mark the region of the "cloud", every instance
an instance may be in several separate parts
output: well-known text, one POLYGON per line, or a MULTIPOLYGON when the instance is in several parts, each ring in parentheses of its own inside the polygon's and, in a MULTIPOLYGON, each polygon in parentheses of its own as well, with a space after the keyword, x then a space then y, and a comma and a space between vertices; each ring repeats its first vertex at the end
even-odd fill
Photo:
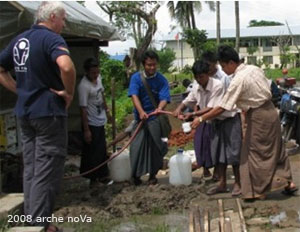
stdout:
MULTIPOLYGON (((300 25, 299 8, 300 10, 300 1, 290 0, 262 0, 258 1, 239 1, 240 13, 240 27, 245 28, 249 25, 249 21, 254 19, 259 20, 277 21, 283 23, 287 20, 290 25, 300 25)), ((179 28, 175 20, 171 20, 165 1, 158 11, 156 17, 158 21, 158 28, 157 32, 162 38, 171 31, 171 26, 174 25, 179 28)), ((221 11, 221 29, 231 28, 235 28, 235 20, 234 1, 221 1, 220 9, 221 11)), ((212 30, 216 29, 216 13, 210 11, 207 5, 203 1, 203 9, 196 17, 197 25, 199 29, 206 29, 212 30)), ((111 54, 115 54, 117 52, 120 54, 129 50, 129 46, 135 46, 131 40, 126 42, 110 42, 108 48, 102 49, 107 51, 111 54)), ((105 20, 108 21, 107 15, 99 8, 95 2, 91 1, 86 1, 86 7, 105 20)))

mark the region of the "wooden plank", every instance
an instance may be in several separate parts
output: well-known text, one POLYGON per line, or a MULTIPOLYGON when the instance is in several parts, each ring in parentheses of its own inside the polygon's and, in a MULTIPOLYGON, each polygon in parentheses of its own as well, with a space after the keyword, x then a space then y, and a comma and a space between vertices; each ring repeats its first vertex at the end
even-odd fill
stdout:
POLYGON ((207 209, 205 209, 204 214, 204 232, 210 232, 210 219, 209 210, 207 209))
POLYGON ((219 213, 219 231, 221 232, 225 232, 224 223, 225 225, 224 212, 224 208, 222 199, 218 199, 219 213))
POLYGON ((237 211, 237 209, 235 213, 233 210, 227 210, 229 211, 225 211, 225 220, 227 216, 228 217, 229 217, 231 221, 232 231, 236 231, 240 232, 241 230, 241 225, 240 221, 239 214, 237 211))
POLYGON ((194 214, 192 208, 189 213, 189 232, 194 232, 194 214))
POLYGON ((237 197, 236 202, 238 209, 239 216, 241 224, 241 232, 247 232, 247 230, 245 220, 242 209, 240 201, 239 197, 238 199, 237 197))
POLYGON ((225 217, 225 225, 224 226, 225 232, 232 232, 232 222, 230 217, 225 217))
POLYGON ((197 208, 194 212, 194 218, 195 232, 201 232, 200 216, 199 208, 197 208))

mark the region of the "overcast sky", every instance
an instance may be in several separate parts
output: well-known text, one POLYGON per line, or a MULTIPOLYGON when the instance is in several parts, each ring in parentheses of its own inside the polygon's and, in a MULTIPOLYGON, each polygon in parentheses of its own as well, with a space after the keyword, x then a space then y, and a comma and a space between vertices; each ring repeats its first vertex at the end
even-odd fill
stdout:
MULTIPOLYGON (((258 1, 240 1, 240 27, 245 29, 248 25, 250 20, 254 19, 259 20, 277 21, 283 23, 287 21, 289 25, 300 25, 300 0, 260 0, 258 1)), ((171 31, 171 25, 176 25, 176 21, 170 19, 169 13, 166 6, 166 2, 165 1, 158 11, 156 15, 158 22, 158 29, 156 33, 156 38, 161 38, 171 31)), ((203 9, 201 13, 196 16, 197 24, 198 29, 207 29, 212 30, 216 29, 216 16, 215 12, 211 12, 205 2, 202 2, 203 9)), ((220 11, 221 13, 221 28, 235 28, 235 24, 234 1, 221 1, 220 11)), ((130 46, 134 46, 134 42, 129 40, 125 42, 110 42, 109 47, 102 49, 113 55, 117 53, 122 54, 128 52, 130 46)), ((101 10, 94 1, 86 1, 86 7, 106 21, 108 21, 107 15, 103 12, 101 10)), ((180 30, 179 25, 177 30, 180 30)))

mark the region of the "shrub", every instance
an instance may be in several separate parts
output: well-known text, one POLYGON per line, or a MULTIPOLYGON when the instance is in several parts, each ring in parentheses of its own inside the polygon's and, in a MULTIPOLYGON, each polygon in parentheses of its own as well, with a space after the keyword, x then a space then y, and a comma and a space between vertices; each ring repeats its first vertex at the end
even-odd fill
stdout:
POLYGON ((164 48, 160 51, 157 51, 157 53, 159 57, 159 66, 160 72, 164 73, 169 71, 169 70, 172 66, 173 61, 176 59, 176 55, 174 51, 172 49, 168 48, 164 48))

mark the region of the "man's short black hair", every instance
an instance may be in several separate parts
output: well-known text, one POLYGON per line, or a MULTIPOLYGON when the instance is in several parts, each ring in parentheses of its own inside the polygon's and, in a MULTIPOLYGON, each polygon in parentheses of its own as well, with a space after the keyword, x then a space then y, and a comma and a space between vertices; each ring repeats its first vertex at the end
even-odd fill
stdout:
POLYGON ((199 60, 197 61, 193 64, 192 71, 194 75, 194 76, 204 74, 208 74, 210 70, 210 66, 208 62, 203 60, 199 60))
POLYGON ((217 54, 218 59, 220 62, 229 63, 229 61, 232 61, 236 63, 239 63, 239 56, 237 52, 231 46, 225 45, 220 45, 218 48, 218 56, 217 54))
POLYGON ((83 67, 86 72, 87 72, 91 69, 89 68, 95 67, 99 67, 99 61, 97 59, 92 57, 93 58, 89 58, 84 61, 84 63, 83 67))
POLYGON ((155 52, 152 50, 147 50, 142 56, 142 63, 144 66, 146 59, 150 58, 151 59, 156 59, 157 63, 159 61, 159 57, 156 52, 155 52))
POLYGON ((217 63, 218 60, 217 57, 216 53, 211 51, 207 51, 203 53, 201 57, 203 60, 211 63, 217 63))

